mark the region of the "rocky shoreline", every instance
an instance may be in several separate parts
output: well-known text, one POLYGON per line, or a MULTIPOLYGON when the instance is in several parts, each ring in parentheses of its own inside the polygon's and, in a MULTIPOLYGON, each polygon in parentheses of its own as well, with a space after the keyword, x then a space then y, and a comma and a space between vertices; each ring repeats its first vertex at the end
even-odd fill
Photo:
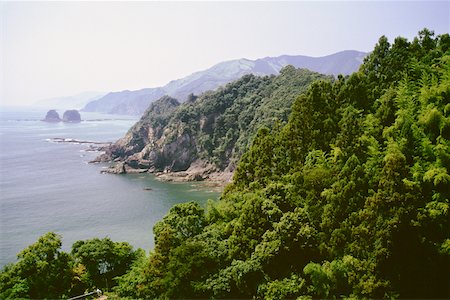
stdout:
POLYGON ((196 173, 190 173, 181 171, 179 172, 169 172, 165 173, 161 172, 157 173, 154 173, 157 179, 162 181, 171 182, 184 182, 203 181, 208 184, 212 186, 224 186, 232 181, 233 173, 229 172, 215 172, 211 173, 204 177, 196 173))
MULTIPOLYGON (((162 171, 146 168, 135 168, 130 166, 127 162, 121 161, 116 161, 112 166, 101 171, 101 173, 114 174, 133 174, 150 173, 155 175, 156 179, 167 182, 196 182, 203 181, 207 184, 213 187, 223 187, 232 181, 233 172, 228 170, 222 171, 216 170, 212 165, 206 164, 200 161, 194 162, 186 171, 172 171, 168 170, 162 171)), ((89 163, 98 163, 103 161, 94 160, 89 163)))
MULTIPOLYGON (((215 188, 222 188, 232 181, 233 172, 228 170, 223 171, 219 171, 210 164, 203 162, 199 160, 194 162, 186 171, 172 171, 168 170, 162 171, 158 171, 154 169, 144 168, 138 168, 130 166, 126 161, 117 160, 112 162, 110 161, 113 165, 101 171, 101 173, 112 174, 136 174, 149 173, 155 175, 156 179, 166 182, 203 182, 207 186, 215 188)), ((86 151, 100 152, 104 151, 114 143, 110 142, 106 142, 83 140, 59 137, 48 139, 49 142, 59 143, 80 144, 86 144, 90 146, 86 151)), ((88 163, 108 163, 100 156, 88 163)))

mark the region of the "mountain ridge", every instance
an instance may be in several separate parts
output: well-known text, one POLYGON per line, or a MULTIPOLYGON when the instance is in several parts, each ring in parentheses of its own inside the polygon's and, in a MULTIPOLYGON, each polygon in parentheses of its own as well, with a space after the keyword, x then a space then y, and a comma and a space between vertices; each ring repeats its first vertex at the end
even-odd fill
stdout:
POLYGON ((291 65, 297 68, 305 68, 309 70, 327 75, 348 75, 358 69, 367 53, 354 50, 344 50, 327 56, 315 57, 300 55, 282 55, 275 57, 266 57, 253 60, 243 58, 225 61, 218 63, 207 69, 195 72, 185 77, 171 81, 161 87, 148 88, 132 91, 127 90, 109 93, 99 99, 92 101, 85 106, 81 111, 85 111, 120 114, 142 115, 151 103, 165 95, 178 99, 180 102, 184 102, 191 93, 197 95, 209 90, 213 90, 228 83, 238 79, 244 75, 251 74, 259 76, 270 75, 278 75, 280 70, 287 65, 291 65))

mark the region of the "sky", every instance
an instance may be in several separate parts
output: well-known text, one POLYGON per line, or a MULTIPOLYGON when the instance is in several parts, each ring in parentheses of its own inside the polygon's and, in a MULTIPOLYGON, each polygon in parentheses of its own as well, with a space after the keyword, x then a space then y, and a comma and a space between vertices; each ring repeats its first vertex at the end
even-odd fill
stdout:
POLYGON ((17 2, 1 1, 0 6, 0 105, 30 105, 41 99, 74 95, 86 91, 108 92, 161 86, 172 80, 181 78, 223 61, 242 58, 254 59, 285 54, 294 55, 322 56, 345 50, 371 51, 381 35, 386 35, 391 42, 397 35, 412 39, 418 31, 426 27, 438 34, 448 33, 450 28, 450 1, 344 1, 238 2, 219 2, 215 1, 193 2, 35 2, 17 2))

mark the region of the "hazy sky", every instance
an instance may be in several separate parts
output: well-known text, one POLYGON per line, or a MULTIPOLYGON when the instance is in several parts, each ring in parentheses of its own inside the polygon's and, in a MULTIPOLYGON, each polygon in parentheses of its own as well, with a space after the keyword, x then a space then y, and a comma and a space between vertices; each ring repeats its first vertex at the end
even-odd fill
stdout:
POLYGON ((86 91, 114 91, 161 86, 171 80, 180 78, 225 60, 244 58, 252 59, 283 54, 321 56, 348 49, 371 51, 380 36, 384 34, 391 40, 399 35, 412 39, 420 29, 426 27, 440 34, 449 32, 450 1, 433 2, 429 1, 401 2, 380 1, 314 2, 297 1, 293 2, 49 2, 0 2, 0 102, 4 104, 23 105, 33 103, 39 99, 72 95, 86 91))

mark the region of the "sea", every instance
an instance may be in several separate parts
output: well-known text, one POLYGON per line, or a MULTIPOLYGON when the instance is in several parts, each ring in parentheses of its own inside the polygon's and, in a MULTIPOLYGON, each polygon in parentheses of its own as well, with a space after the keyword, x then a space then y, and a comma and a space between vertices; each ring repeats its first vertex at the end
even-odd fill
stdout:
POLYGON ((160 182, 151 174, 128 174, 122 175, 104 174, 100 173, 109 164, 94 164, 88 163, 101 153, 92 150, 93 144, 82 142, 113 142, 125 135, 129 128, 138 120, 134 117, 81 112, 82 123, 49 123, 41 121, 45 116, 46 110, 0 109, 0 267, 17 260, 17 254, 44 234, 51 231, 61 235, 63 240, 62 251, 69 251, 74 241, 108 237, 114 241, 125 241, 135 247, 150 251, 154 246, 153 225, 164 217, 173 205, 188 201, 195 201, 204 207, 209 199, 218 199, 219 192, 200 183, 174 183, 160 182))

